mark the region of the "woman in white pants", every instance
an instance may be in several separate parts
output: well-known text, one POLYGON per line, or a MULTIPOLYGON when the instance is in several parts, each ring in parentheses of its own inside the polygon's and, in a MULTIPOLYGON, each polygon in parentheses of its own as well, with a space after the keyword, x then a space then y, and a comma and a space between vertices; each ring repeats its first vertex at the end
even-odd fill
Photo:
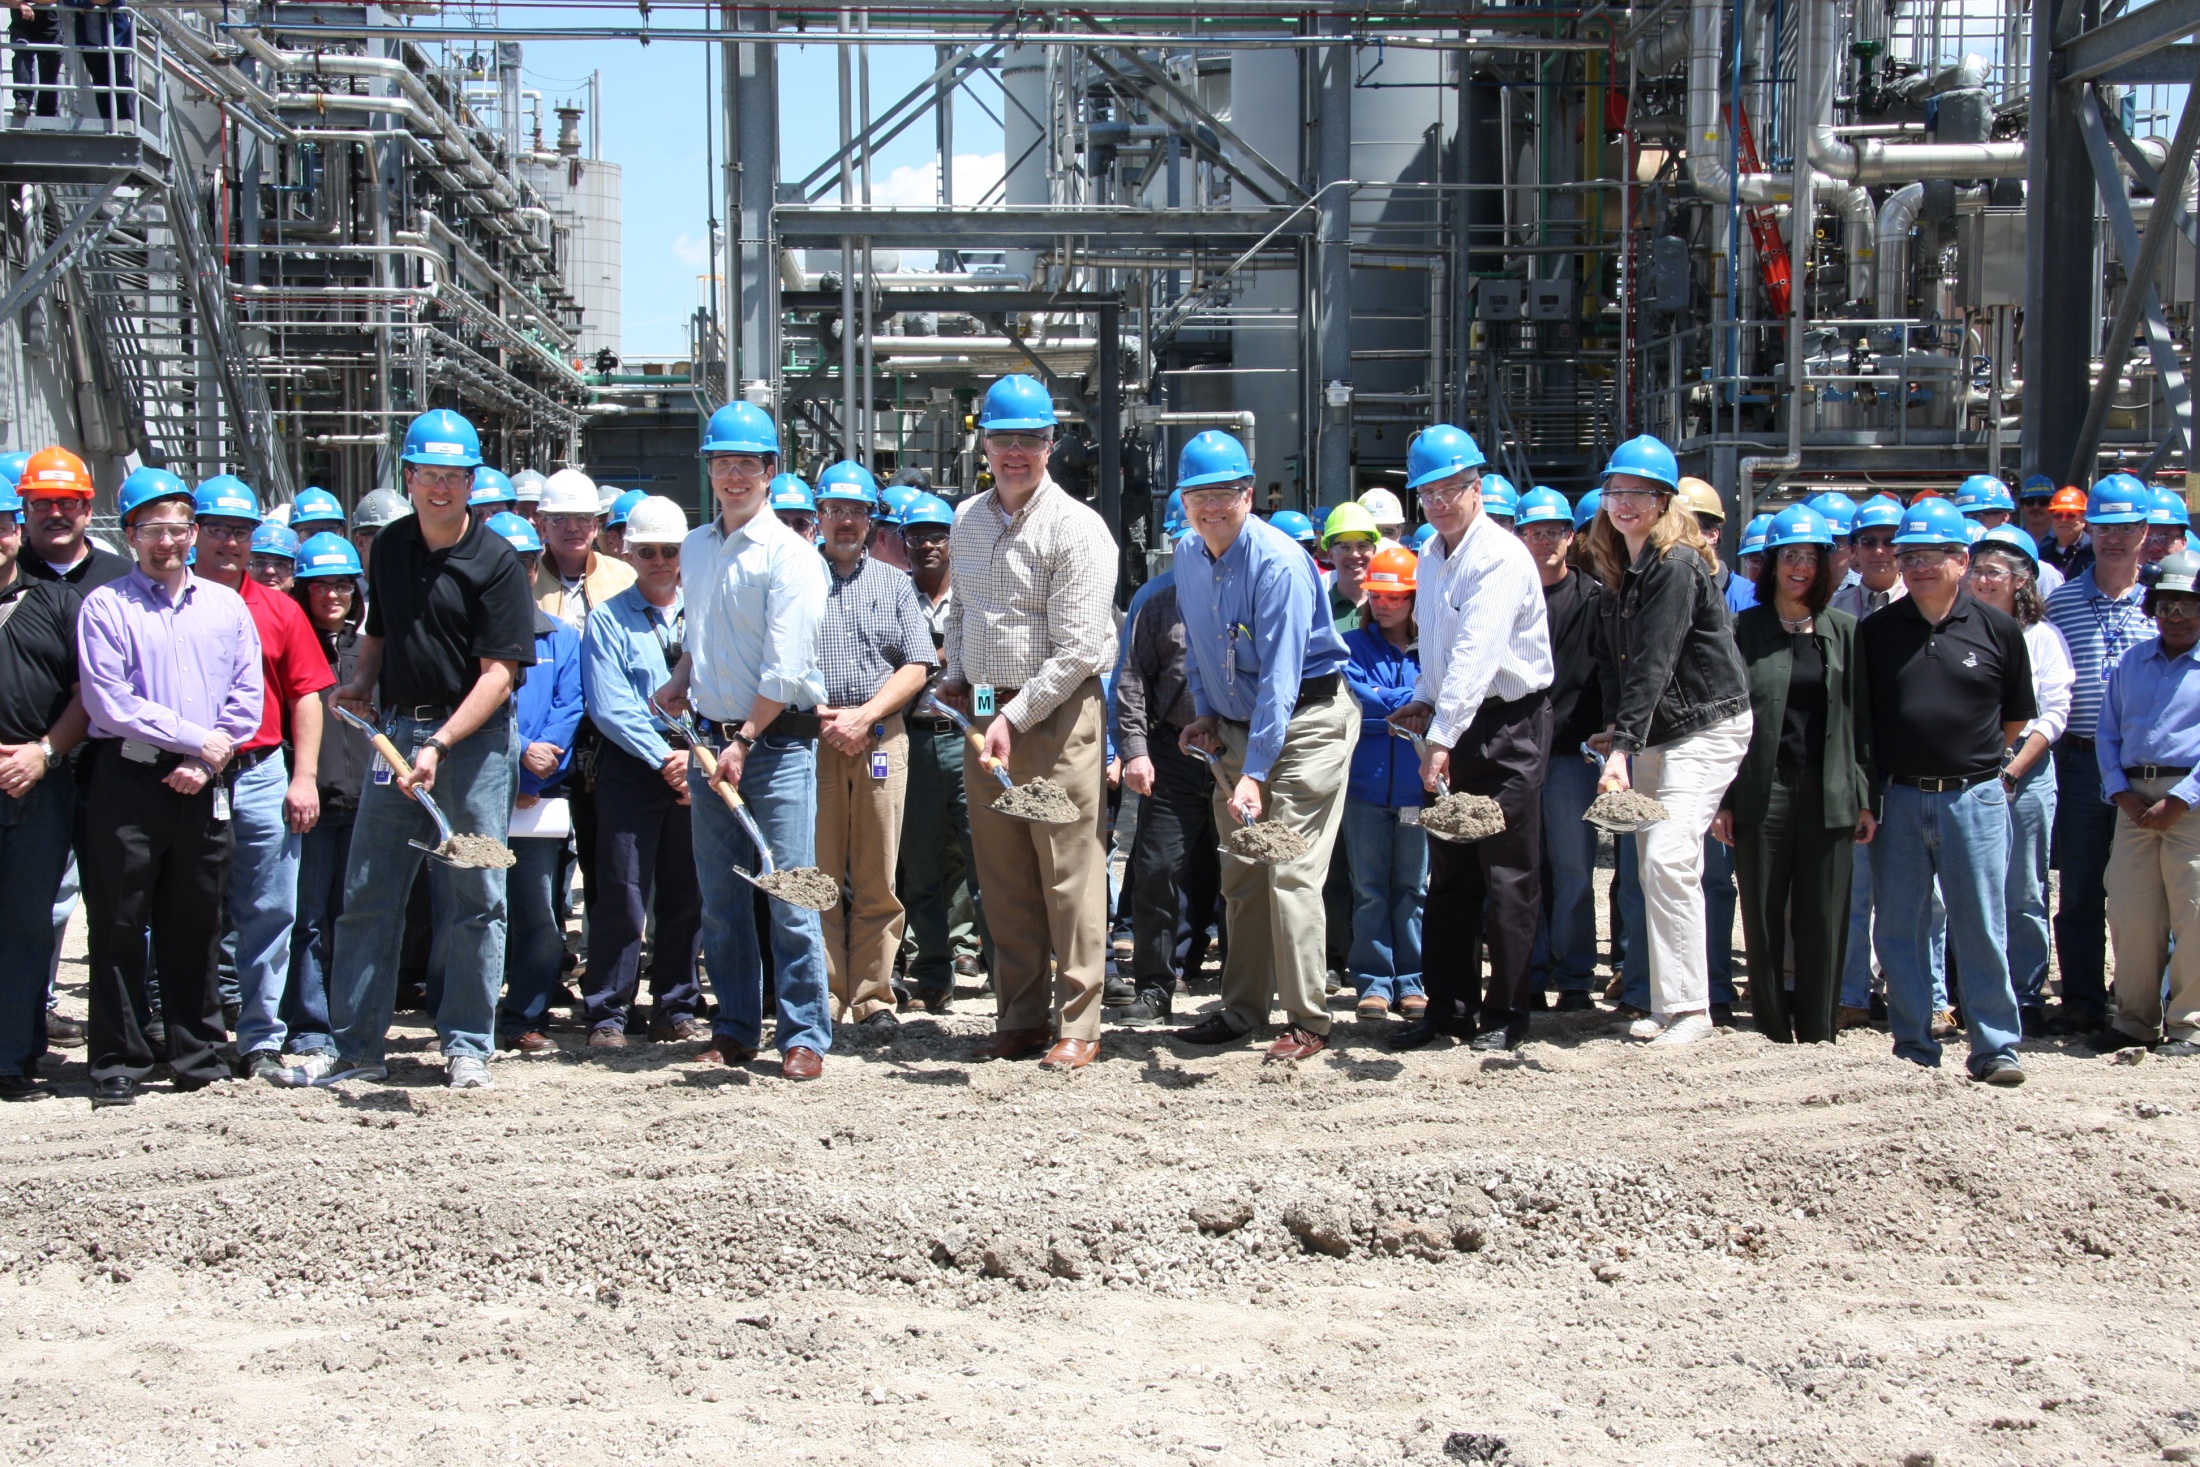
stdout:
POLYGON ((1603 475, 1600 511, 1588 538, 1594 571, 1610 593, 1600 605, 1598 651, 1609 728, 1598 740, 1606 760, 1600 789, 1633 789, 1664 804, 1668 817, 1643 828, 1636 836, 1646 915, 1652 1011, 1627 1032, 1663 1045, 1686 1044, 1711 1033, 1702 869, 1705 836, 1749 745, 1752 724, 1745 672, 1710 555, 1700 543, 1696 519, 1678 495, 1678 463, 1669 447, 1646 435, 1618 445, 1603 475))

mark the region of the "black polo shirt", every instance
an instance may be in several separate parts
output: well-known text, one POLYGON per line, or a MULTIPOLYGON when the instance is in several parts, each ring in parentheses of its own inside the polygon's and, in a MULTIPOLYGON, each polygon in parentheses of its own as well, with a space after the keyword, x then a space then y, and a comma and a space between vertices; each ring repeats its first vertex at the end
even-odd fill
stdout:
POLYGON ((1996 769, 2005 745, 2002 725, 2037 716, 2029 654, 2018 622, 1960 590, 1947 619, 1936 626, 1928 623, 1913 597, 1905 596, 1860 622, 1858 635, 1870 694, 1874 760, 1882 774, 1918 777, 1957 777, 1996 769))
POLYGON ((127 575, 133 566, 132 560, 89 545, 89 553, 66 572, 57 572, 32 549, 26 540, 17 563, 21 570, 35 580, 70 584, 82 595, 127 575))
POLYGON ((534 603, 523 561, 505 539, 476 524, 455 545, 443 550, 429 550, 418 517, 406 517, 385 528, 376 538, 370 572, 371 591, 364 631, 383 640, 378 700, 385 709, 423 705, 456 706, 479 679, 481 659, 513 661, 525 666, 534 663, 534 603))
POLYGON ((75 586, 51 580, 35 580, 19 573, 10 586, 0 592, 0 744, 33 743, 46 734, 67 706, 78 679, 74 624, 81 597, 75 586))

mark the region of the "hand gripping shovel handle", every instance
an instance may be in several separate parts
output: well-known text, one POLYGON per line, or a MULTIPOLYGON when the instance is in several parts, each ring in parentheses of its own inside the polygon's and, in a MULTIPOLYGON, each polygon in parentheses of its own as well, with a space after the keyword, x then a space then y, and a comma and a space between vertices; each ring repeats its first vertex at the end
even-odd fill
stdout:
MULTIPOLYGON (((393 742, 376 726, 339 704, 334 705, 339 718, 368 736, 376 750, 395 772, 409 780, 413 778, 414 772, 409 762, 402 756, 393 742)), ((427 791, 414 787, 411 791, 412 797, 427 811, 438 830, 441 840, 448 843, 453 837, 452 828, 427 791)))
MULTIPOLYGON (((1207 765, 1218 787, 1224 795, 1226 803, 1235 798, 1236 791, 1223 774, 1219 758, 1209 750, 1197 745, 1191 745, 1192 749, 1207 765)), ((1252 818, 1238 811, 1241 824, 1247 826, 1254 823, 1252 818)))
POLYGON ((977 754, 981 765, 991 771, 1005 789, 1014 789, 1013 780, 1001 763, 986 753, 983 740, 969 720, 934 694, 928 692, 924 701, 956 725, 963 733, 977 754))
POLYGON ((691 759, 700 758, 707 785, 721 797, 756 846, 765 876, 776 872, 776 862, 768 843, 736 790, 718 779, 715 772, 715 759, 690 717, 684 713, 676 715, 668 711, 652 697, 648 702, 654 712, 688 740, 691 759))
MULTIPOLYGON (((1417 755, 1425 762, 1427 746, 1424 737, 1398 725, 1390 725, 1393 736, 1405 738, 1412 744, 1417 755)), ((1440 777, 1435 781, 1435 792, 1439 798, 1449 797, 1450 792, 1447 780, 1440 777)))

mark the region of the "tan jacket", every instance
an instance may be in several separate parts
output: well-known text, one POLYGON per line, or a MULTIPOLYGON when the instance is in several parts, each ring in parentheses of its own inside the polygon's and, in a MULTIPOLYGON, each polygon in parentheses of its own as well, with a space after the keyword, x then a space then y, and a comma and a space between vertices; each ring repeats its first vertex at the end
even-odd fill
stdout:
MULTIPOLYGON (((579 622, 569 623, 584 631, 587 612, 636 583, 636 571, 627 563, 592 549, 583 579, 583 591, 586 604, 579 622)), ((545 553, 536 573, 533 590, 538 608, 553 617, 559 617, 563 611, 565 596, 564 586, 549 555, 545 553)))

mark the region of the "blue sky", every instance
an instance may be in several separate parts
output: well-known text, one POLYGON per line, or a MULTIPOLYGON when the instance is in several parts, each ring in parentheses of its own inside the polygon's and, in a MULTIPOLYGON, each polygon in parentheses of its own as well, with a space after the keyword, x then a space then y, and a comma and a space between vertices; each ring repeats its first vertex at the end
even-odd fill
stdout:
MULTIPOLYGON (((688 318, 701 298, 710 205, 706 176, 706 126, 718 123, 718 47, 686 42, 526 42, 523 60, 526 87, 543 92, 546 141, 554 142, 554 106, 563 101, 585 102, 589 71, 602 70, 602 154, 623 167, 623 355, 636 358, 685 356, 688 318), (705 51, 710 55, 711 91, 705 91, 705 51)), ((801 178, 837 146, 837 60, 833 46, 782 47, 780 53, 782 178, 801 178)), ((881 152, 873 170, 874 202, 931 202, 934 127, 927 116, 881 152)), ((872 48, 871 90, 874 112, 880 112, 937 66, 928 45, 872 48)), ((1000 128, 967 96, 959 96, 955 126, 957 155, 998 155, 1000 128)), ((503 23, 601 24, 611 18, 603 13, 511 10, 502 11, 503 23)), ((987 175, 987 163, 966 161, 957 167, 958 201, 975 202, 959 190, 967 178, 987 175)), ((997 111, 997 87, 981 80, 980 92, 997 111)), ((714 158, 722 161, 723 129, 710 142, 714 158)))

